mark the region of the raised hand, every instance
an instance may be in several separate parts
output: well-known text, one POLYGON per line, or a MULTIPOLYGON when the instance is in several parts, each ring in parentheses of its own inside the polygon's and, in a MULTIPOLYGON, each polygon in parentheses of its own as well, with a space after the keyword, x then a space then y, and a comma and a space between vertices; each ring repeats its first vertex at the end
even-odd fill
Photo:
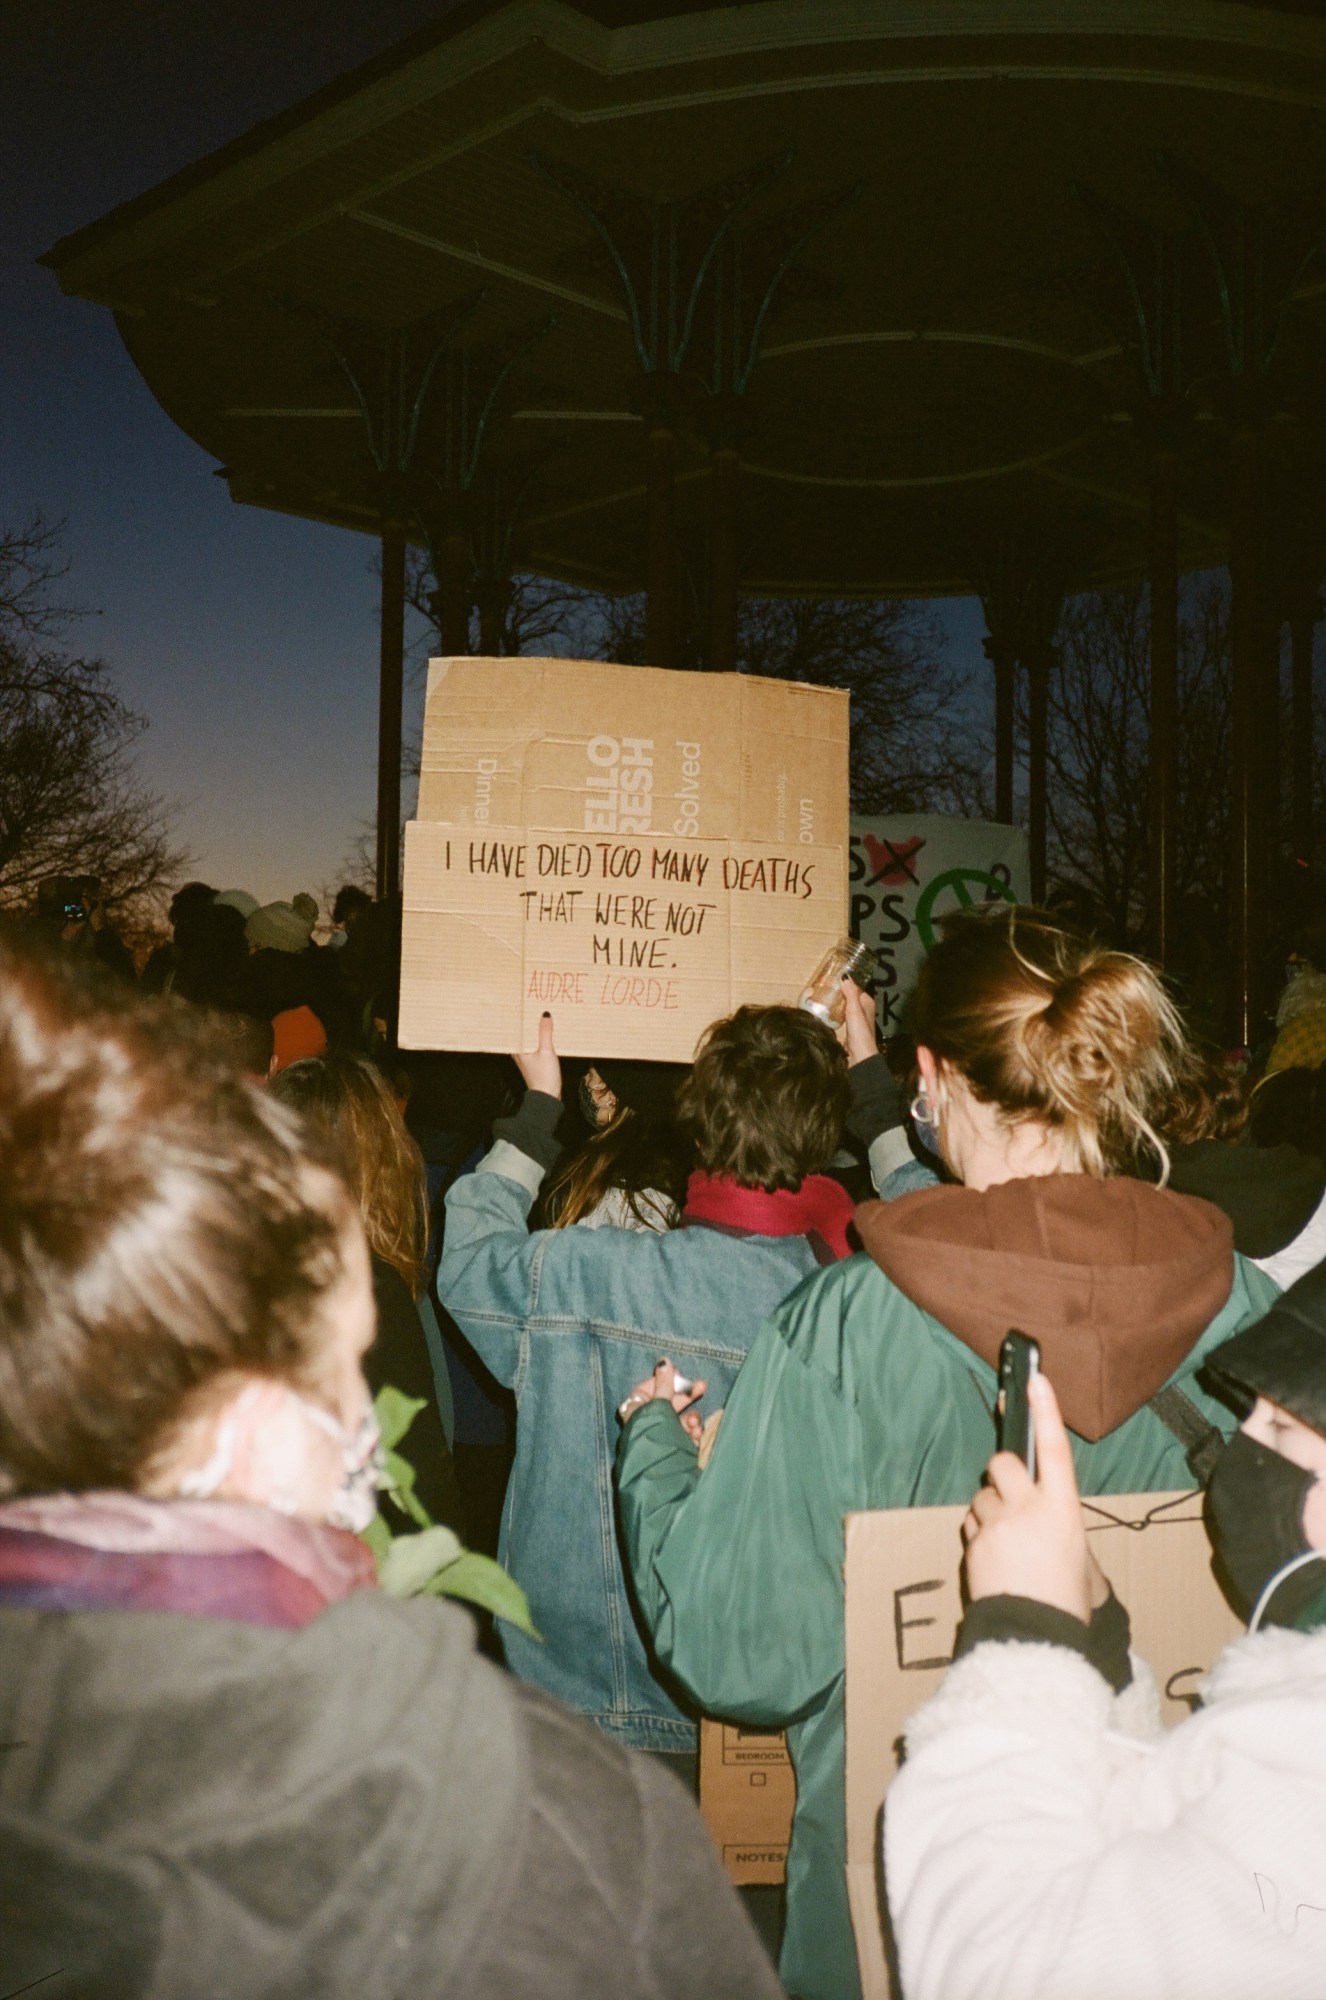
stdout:
POLYGON ((878 1051, 876 1002, 873 997, 849 978, 844 977, 842 987, 845 1003, 844 1039, 847 1062, 849 1067, 876 1055, 878 1051))
POLYGON ((560 1062, 554 1047, 553 1019, 550 1013, 545 1012, 540 1019, 537 1049, 532 1052, 516 1052, 513 1057, 527 1088, 560 1099, 562 1094, 562 1082, 560 1062))
POLYGON ((690 1382, 679 1376, 668 1359, 661 1359, 656 1365, 654 1372, 635 1387, 618 1408, 618 1419, 626 1424, 637 1410, 656 1398, 669 1399, 692 1440, 698 1445, 702 1430, 702 1423, 696 1405, 706 1392, 707 1384, 703 1379, 690 1382))
POLYGON ((1070 1443, 1051 1384, 1042 1374, 1027 1385, 1036 1436, 1037 1478, 1033 1483, 1022 1460, 1009 1452, 996 1453, 987 1466, 987 1484, 977 1493, 963 1525, 967 1585, 972 1600, 1006 1594, 1037 1600, 1089 1622, 1093 1598, 1101 1595, 1099 1573, 1089 1556, 1070 1443))

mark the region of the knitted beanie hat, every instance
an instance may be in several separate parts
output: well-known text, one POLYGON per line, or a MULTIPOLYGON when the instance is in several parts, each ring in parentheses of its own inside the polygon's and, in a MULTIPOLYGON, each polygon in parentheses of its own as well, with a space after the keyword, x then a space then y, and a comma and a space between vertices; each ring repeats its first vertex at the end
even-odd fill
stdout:
POLYGON ((326 1031, 318 1016, 306 1005, 276 1013, 272 1018, 273 1051, 269 1074, 273 1076, 297 1061, 323 1056, 328 1046, 326 1031))
POLYGON ((1318 1264, 1291 1286, 1261 1319, 1215 1349, 1205 1365, 1214 1388, 1237 1408, 1248 1409, 1257 1395, 1263 1395, 1326 1437, 1326 1264, 1318 1264))
POLYGON ((317 900, 306 892, 299 892, 291 898, 291 907, 302 917, 306 917, 311 930, 316 924, 319 916, 319 906, 317 900))
POLYGON ((298 913, 290 903, 278 901, 256 909, 247 919, 244 930, 248 941, 256 947, 296 954, 303 952, 309 944, 313 921, 298 913))
POLYGON ((248 892, 238 888, 219 891, 212 900, 217 905, 235 909, 246 921, 259 907, 257 899, 248 892))

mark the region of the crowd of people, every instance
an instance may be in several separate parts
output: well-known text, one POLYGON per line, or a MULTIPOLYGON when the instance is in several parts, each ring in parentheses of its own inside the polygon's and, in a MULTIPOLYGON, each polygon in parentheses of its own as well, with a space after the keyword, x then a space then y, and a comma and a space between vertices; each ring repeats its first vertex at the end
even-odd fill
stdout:
POLYGON ((1326 1959, 1326 1429, 1326 977, 1297 965, 1257 1084, 1197 1050, 1155 970, 1029 910, 998 905, 951 919, 920 973, 904 1043, 880 1050, 872 997, 845 981, 839 1032, 795 1006, 745 1006, 708 1028, 690 1065, 561 1060, 553 1013, 512 1063, 403 1053, 392 1040, 399 913, 347 889, 332 907, 333 943, 314 943, 319 908, 187 883, 171 904, 172 935, 135 975, 89 882, 45 889, 32 924, 0 932, 0 1951, 10 1990, 178 1995, 399 1992, 420 1983, 458 1994, 857 1998, 861 1989, 846 1887, 843 1517, 861 1510, 964 1504, 965 1613, 944 1685, 909 1721, 905 1764, 882 1802, 880 1922, 905 2000, 1317 1999, 1326 1959), (1168 1733, 1122 1606, 1088 1551, 1079 1496, 1167 1490, 1203 1484, 1217 1577, 1251 1629, 1216 1665, 1193 1717, 1168 1733), (536 1634, 381 1590, 365 1541, 380 1472, 371 1393, 390 1383, 423 1406, 408 1449, 429 1515, 482 1544, 500 1461, 497 1554, 526 1593, 536 1634), (694 1806, 699 1717, 787 1731, 797 1798, 775 1972, 768 1897, 731 1891, 694 1806), (1010 1326, 1037 1340, 1036 1469, 997 1447, 998 1353, 1010 1326), (474 1411, 511 1431, 504 1454, 474 1411))

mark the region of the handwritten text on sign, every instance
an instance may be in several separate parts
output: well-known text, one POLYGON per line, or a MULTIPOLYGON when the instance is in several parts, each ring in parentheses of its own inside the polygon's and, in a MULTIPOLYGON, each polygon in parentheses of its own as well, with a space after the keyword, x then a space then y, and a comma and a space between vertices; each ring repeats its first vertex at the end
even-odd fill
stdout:
MULTIPOLYGON (((414 822, 409 829, 413 891, 405 925, 404 957, 417 950, 447 967, 446 994, 435 998, 448 1030, 447 1042, 422 1041, 423 1021, 414 1019, 418 1046, 531 1047, 542 1011, 554 1011, 559 1045, 567 1054, 632 1052, 614 1030, 612 1049, 603 1039, 605 1021, 627 1015, 676 1018, 667 1038, 675 1060, 688 1057, 702 1028, 744 1000, 794 1000, 820 951, 841 932, 844 897, 844 858, 840 850, 678 838, 665 833, 592 838, 520 828, 466 830, 414 822)), ((663 1055, 655 1033, 644 1052, 663 1055)))

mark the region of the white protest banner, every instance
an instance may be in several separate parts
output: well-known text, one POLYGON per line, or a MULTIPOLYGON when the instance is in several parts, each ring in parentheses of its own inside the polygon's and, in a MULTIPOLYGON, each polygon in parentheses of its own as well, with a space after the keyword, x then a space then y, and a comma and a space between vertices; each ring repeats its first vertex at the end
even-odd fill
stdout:
POLYGON ((881 1029, 886 1036, 901 1031, 902 1006, 935 939, 942 916, 958 908, 998 900, 1023 903, 1031 898, 1027 836, 1019 829, 1005 825, 933 815, 870 817, 852 816, 849 873, 851 931, 877 954, 881 970, 877 993, 881 1029))
MULTIPOLYGON (((886 1965, 877 1892, 877 1863, 881 1807, 897 1766, 897 1748, 908 1718, 936 1691, 950 1660, 962 1611, 959 1583, 963 1506, 857 1513, 846 1520, 846 1713, 848 1885, 864 2000, 894 2000, 886 1965)), ((1199 1678, 1243 1627, 1222 1596, 1212 1572, 1200 1491, 1098 1496, 1081 1503, 1093 1551, 1131 1618, 1133 1649, 1146 1659, 1155 1675, 1166 1720, 1172 1724, 1188 1715, 1199 1678)))

